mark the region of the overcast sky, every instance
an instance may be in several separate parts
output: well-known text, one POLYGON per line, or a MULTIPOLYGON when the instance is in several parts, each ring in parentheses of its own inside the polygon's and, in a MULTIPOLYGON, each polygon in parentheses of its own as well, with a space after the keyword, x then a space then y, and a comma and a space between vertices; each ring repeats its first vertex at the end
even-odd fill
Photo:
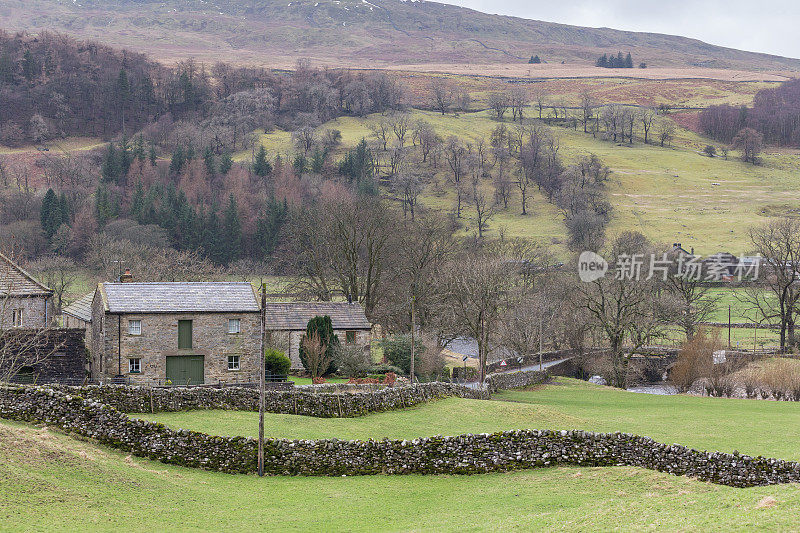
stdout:
POLYGON ((800 58, 800 0, 664 0, 658 1, 642 0, 441 0, 450 3, 472 8, 480 11, 590 27, 607 27, 624 30, 655 32, 692 37, 714 44, 746 50, 800 58))

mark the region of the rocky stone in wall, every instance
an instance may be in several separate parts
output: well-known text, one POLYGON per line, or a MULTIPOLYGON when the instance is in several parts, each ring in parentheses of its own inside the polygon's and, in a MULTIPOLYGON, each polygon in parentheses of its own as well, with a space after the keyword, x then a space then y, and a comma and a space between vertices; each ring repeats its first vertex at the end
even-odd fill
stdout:
MULTIPOLYGON (((475 399, 488 399, 488 393, 453 384, 434 382, 405 387, 388 387, 366 392, 358 388, 357 392, 319 393, 308 389, 268 390, 265 396, 265 408, 268 413, 293 414, 325 418, 362 416, 368 413, 400 409, 427 402, 452 396, 475 399)), ((180 411, 198 409, 220 409, 254 411, 258 410, 258 390, 251 388, 241 388, 233 387, 220 389, 208 388, 158 388, 105 385, 92 385, 79 387, 60 387, 61 391, 97 401, 112 406, 122 412, 147 412, 180 411)))

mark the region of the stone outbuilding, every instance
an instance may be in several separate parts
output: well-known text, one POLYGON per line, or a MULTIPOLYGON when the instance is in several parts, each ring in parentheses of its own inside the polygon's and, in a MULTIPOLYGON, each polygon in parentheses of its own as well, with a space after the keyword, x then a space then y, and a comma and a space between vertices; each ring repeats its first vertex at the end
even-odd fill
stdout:
POLYGON ((0 376, 11 371, 10 381, 29 384, 56 384, 79 385, 84 384, 89 378, 88 369, 89 357, 84 341, 84 333, 83 329, 67 328, 54 328, 22 329, 7 330, 0 338, 0 349, 7 354, 14 353, 14 357, 0 358, 0 376))
POLYGON ((62 325, 67 328, 81 329, 85 331, 85 340, 87 346, 91 346, 91 332, 92 310, 92 304, 95 292, 91 292, 83 296, 74 302, 62 309, 61 318, 62 316, 62 325))
POLYGON ((341 343, 358 345, 368 353, 370 349, 372 325, 367 318, 363 307, 359 303, 336 302, 289 302, 285 303, 266 303, 266 326, 272 343, 286 352, 292 362, 292 369, 303 369, 299 354, 299 347, 309 321, 316 316, 330 316, 333 328, 341 343))
POLYGON ((47 287, 33 277, 12 260, 0 253, 0 328, 17 328, 32 329, 50 327, 53 322, 53 290, 47 287))
POLYGON ((260 307, 252 284, 241 282, 167 282, 151 283, 117 282, 98 284, 91 306, 91 337, 92 376, 100 382, 123 378, 130 382, 153 385, 166 384, 193 385, 216 382, 255 382, 258 378, 260 335, 260 307))

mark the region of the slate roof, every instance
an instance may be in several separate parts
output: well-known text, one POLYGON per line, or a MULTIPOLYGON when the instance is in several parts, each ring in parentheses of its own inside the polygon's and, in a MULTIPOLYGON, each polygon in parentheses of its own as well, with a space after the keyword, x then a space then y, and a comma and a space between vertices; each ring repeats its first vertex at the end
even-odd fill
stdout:
POLYGON ((259 306, 252 285, 246 282, 139 282, 135 283, 101 283, 98 287, 101 293, 106 311, 112 313, 169 313, 192 312, 259 312, 259 306))
POLYGON ((0 253, 0 294, 4 295, 19 296, 35 296, 52 295, 53 291, 41 283, 6 256, 0 253))
POLYGON ((85 295, 62 310, 62 314, 66 314, 87 322, 92 322, 92 303, 94 298, 95 292, 92 292, 85 295))
POLYGON ((365 314, 363 307, 359 303, 333 302, 293 302, 289 303, 266 303, 266 325, 268 330, 305 330, 309 320, 316 316, 330 316, 334 329, 368 330, 372 327, 365 314))

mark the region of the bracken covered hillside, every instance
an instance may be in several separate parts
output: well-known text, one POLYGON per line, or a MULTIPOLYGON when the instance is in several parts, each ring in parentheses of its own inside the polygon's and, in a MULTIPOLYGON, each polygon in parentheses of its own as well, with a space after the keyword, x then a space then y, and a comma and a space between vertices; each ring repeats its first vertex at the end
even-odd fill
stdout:
POLYGON ((15 30, 58 30, 148 52, 166 60, 192 54, 208 59, 234 56, 240 62, 268 62, 286 66, 302 56, 331 64, 382 66, 393 64, 470 62, 474 63, 523 62, 535 54, 548 63, 592 65, 600 54, 622 50, 631 52, 635 61, 663 67, 701 67, 751 69, 800 69, 800 60, 734 50, 682 37, 573 26, 490 14, 436 2, 394 0, 5 0, 0 15, 0 26, 15 30))

